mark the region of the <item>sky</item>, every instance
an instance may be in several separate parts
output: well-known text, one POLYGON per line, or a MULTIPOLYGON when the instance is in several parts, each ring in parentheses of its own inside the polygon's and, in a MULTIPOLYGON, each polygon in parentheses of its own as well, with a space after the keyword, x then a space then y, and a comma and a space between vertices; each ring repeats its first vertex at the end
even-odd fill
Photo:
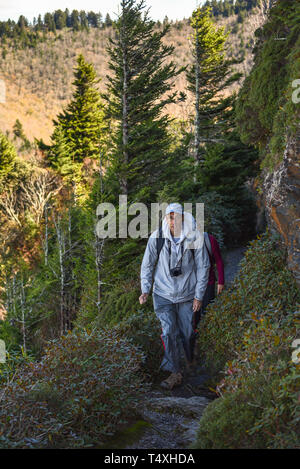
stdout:
MULTIPOLYGON (((114 13, 118 13, 118 6, 121 0, 46 0, 42 2, 39 0, 0 0, 0 22, 9 19, 17 20, 21 14, 31 21, 40 14, 44 15, 47 11, 52 12, 57 9, 81 10, 99 12, 99 11, 105 16, 108 12, 113 19, 114 13)), ((163 20, 165 16, 172 20, 188 18, 197 5, 203 4, 205 0, 146 0, 147 6, 151 7, 150 12, 150 16, 155 20, 163 20)))

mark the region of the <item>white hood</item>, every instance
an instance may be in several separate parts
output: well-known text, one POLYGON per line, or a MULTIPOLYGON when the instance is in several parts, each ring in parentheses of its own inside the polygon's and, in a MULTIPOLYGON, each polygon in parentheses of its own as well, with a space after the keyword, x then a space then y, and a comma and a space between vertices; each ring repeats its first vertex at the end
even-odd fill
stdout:
MULTIPOLYGON (((195 219, 191 213, 184 211, 183 213, 184 217, 183 226, 179 240, 179 244, 184 240, 186 240, 185 247, 188 248, 201 248, 203 244, 203 238, 204 240, 203 234, 197 228, 195 219)), ((166 216, 165 216, 162 223, 162 229, 164 237, 169 239, 173 242, 173 238, 170 231, 169 226, 166 220, 166 216)))

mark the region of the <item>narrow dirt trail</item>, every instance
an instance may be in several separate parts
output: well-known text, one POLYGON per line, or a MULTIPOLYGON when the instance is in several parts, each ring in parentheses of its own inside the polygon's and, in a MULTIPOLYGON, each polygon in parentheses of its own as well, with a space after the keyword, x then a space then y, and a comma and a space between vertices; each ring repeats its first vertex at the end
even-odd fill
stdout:
POLYGON ((225 281, 227 285, 231 283, 234 279, 239 270, 239 266, 240 262, 243 258, 246 250, 247 250, 247 247, 243 246, 239 247, 228 250, 223 253, 223 258, 225 266, 225 281))

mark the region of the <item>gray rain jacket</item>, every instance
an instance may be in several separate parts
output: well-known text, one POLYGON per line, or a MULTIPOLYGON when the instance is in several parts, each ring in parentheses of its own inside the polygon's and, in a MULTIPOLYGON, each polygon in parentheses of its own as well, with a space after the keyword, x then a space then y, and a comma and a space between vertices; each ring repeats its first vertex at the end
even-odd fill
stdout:
POLYGON ((159 235, 159 230, 155 230, 151 235, 148 241, 144 255, 141 268, 141 287, 142 293, 150 293, 152 283, 154 278, 153 292, 162 297, 168 299, 174 303, 178 303, 190 300, 194 298, 202 300, 205 292, 208 280, 210 265, 209 257, 203 242, 203 233, 196 229, 196 224, 192 215, 188 212, 184 212, 184 221, 180 239, 175 244, 165 217, 162 226, 163 236, 166 238, 158 259, 157 252, 157 246, 156 242, 159 235), (181 243, 183 243, 182 270, 182 274, 176 277, 171 277, 169 267, 180 265, 181 253, 181 243), (169 252, 169 246, 168 239, 171 243, 171 259, 169 252), (193 253, 191 247, 195 248, 193 253))

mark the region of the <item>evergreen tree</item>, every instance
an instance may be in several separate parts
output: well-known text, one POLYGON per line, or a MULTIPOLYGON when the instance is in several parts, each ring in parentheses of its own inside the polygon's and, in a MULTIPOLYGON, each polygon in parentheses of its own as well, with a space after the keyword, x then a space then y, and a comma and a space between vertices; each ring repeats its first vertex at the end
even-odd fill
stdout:
POLYGON ((28 21, 22 14, 19 18, 18 23, 17 23, 19 27, 21 30, 25 30, 28 25, 28 21))
POLYGON ((71 21, 70 21, 73 31, 79 31, 81 28, 79 17, 79 14, 78 10, 73 10, 71 14, 71 21))
POLYGON ((87 30, 89 26, 88 23, 88 19, 86 14, 84 10, 81 10, 79 14, 80 21, 81 27, 82 29, 86 29, 87 30))
POLYGON ((17 166, 16 162, 17 154, 15 149, 13 145, 11 144, 6 136, 0 132, 0 192, 5 188, 7 182, 16 177, 17 166))
POLYGON ((58 115, 57 120, 54 120, 55 129, 52 137, 53 145, 51 151, 50 159, 58 166, 65 166, 66 161, 77 163, 82 163, 85 158, 98 158, 100 145, 104 134, 103 113, 103 107, 101 103, 100 96, 97 86, 100 80, 96 78, 96 73, 92 64, 85 62, 83 55, 81 53, 77 59, 77 66, 74 72, 75 80, 73 83, 75 90, 71 101, 63 112, 58 115))
POLYGON ((194 146, 194 157, 198 163, 203 157, 203 152, 201 152, 201 147, 208 143, 224 140, 225 135, 232 125, 234 94, 226 98, 219 96, 226 88, 241 77, 241 73, 231 73, 231 65, 241 62, 235 59, 230 60, 225 58, 225 42, 229 33, 225 34, 223 28, 216 28, 211 17, 211 8, 208 7, 204 8, 199 7, 193 12, 191 23, 194 31, 193 36, 193 51, 194 63, 189 69, 187 73, 188 89, 195 95, 194 146))
POLYGON ((19 151, 29 150, 31 149, 31 145, 24 132, 23 127, 20 121, 17 119, 13 127, 13 129, 14 139, 18 138, 22 141, 22 145, 19 147, 19 151))
POLYGON ((64 176, 68 177, 74 173, 74 168, 75 164, 70 156, 67 137, 61 125, 57 123, 55 126, 54 131, 51 137, 53 143, 51 147, 45 146, 45 150, 48 151, 47 156, 49 161, 51 161, 53 167, 57 170, 64 176))
POLYGON ((164 27, 165 25, 169 24, 169 20, 168 16, 165 16, 163 22, 164 27))
POLYGON ((168 163, 168 152, 170 141, 167 130, 170 118, 160 115, 166 104, 175 102, 177 93, 173 92, 167 95, 172 89, 172 81, 183 69, 178 70, 172 60, 167 64, 163 63, 174 52, 174 47, 163 45, 162 40, 168 31, 170 26, 165 26, 162 31, 156 31, 155 22, 149 19, 144 0, 137 2, 133 0, 121 0, 121 13, 114 26, 115 30, 115 37, 109 40, 108 53, 110 58, 109 67, 112 73, 107 77, 108 83, 108 91, 104 96, 107 103, 107 113, 117 124, 117 129, 113 136, 113 148, 111 152, 110 172, 117 176, 121 192, 125 194, 131 194, 148 185, 154 190, 160 176, 164 178, 164 171, 168 163))
POLYGON ((105 26, 107 26, 107 27, 112 25, 112 21, 109 14, 107 13, 105 20, 105 26))
POLYGON ((102 16, 101 13, 99 13, 97 14, 91 11, 87 14, 87 17, 89 26, 96 28, 99 28, 101 25, 102 16))
POLYGON ((45 27, 46 27, 48 31, 56 32, 56 29, 54 19, 52 14, 50 13, 46 13, 44 17, 44 21, 45 27))
POLYGON ((36 29, 35 27, 36 31, 42 31, 43 28, 43 24, 42 19, 40 13, 37 20, 36 29))
POLYGON ((72 27, 72 22, 70 13, 67 7, 65 10, 66 25, 68 28, 72 27))
POLYGON ((101 12, 100 12, 96 14, 95 25, 95 27, 100 28, 101 28, 102 24, 102 16, 101 12))
POLYGON ((205 192, 215 191, 229 199, 233 205, 237 205, 241 204, 241 194, 245 181, 255 175, 256 169, 255 164, 258 159, 258 153, 254 148, 244 144, 240 140, 238 135, 235 130, 224 144, 219 144, 209 145, 206 150, 205 159, 198 176, 201 185, 201 189, 205 192))
POLYGON ((66 13, 61 10, 56 10, 54 13, 54 20, 56 28, 56 29, 60 30, 66 27, 66 13))
POLYGON ((13 132, 14 136, 23 140, 27 139, 24 133, 23 127, 19 119, 17 119, 13 127, 13 132))

